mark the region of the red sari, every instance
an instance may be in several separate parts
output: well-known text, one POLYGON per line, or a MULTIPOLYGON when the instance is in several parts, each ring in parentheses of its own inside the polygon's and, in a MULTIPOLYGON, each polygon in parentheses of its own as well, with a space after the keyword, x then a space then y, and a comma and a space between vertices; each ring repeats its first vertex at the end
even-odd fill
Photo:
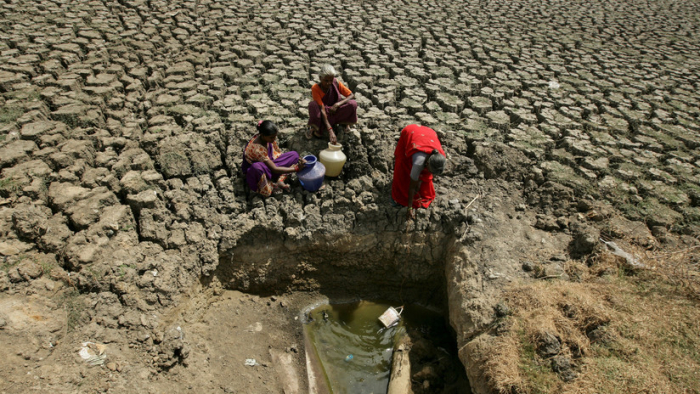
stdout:
MULTIPOLYGON (((408 195, 410 183, 410 175, 412 167, 412 158, 413 154, 420 151, 430 155, 435 148, 444 156, 445 154, 439 141, 436 132, 428 127, 412 124, 403 129, 395 150, 395 163, 392 186, 392 198, 401 205, 408 206, 408 195)), ((419 175, 420 185, 412 203, 412 208, 427 208, 435 198, 436 195, 432 180, 433 176, 427 169, 427 161, 426 166, 419 175)))

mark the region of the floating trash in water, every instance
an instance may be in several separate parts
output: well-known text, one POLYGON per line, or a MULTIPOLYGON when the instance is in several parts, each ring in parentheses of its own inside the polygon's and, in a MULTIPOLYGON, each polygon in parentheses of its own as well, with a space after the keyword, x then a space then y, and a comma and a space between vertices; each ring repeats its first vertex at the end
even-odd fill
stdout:
POLYGON ((92 366, 103 365, 105 360, 107 356, 105 352, 107 347, 105 345, 92 342, 83 342, 81 350, 80 349, 79 354, 83 360, 87 363, 92 366))
POLYGON ((345 358, 345 361, 348 362, 352 360, 353 360, 354 357, 351 353, 349 356, 348 354, 345 358))
POLYGON ((378 318, 386 328, 390 328, 398 324, 401 314, 403 311, 403 306, 396 308, 390 307, 378 318), (398 308, 401 311, 397 311, 398 308))
POLYGON ((560 84, 557 81, 553 80, 549 82, 549 88, 552 89, 556 89, 560 88, 560 84))

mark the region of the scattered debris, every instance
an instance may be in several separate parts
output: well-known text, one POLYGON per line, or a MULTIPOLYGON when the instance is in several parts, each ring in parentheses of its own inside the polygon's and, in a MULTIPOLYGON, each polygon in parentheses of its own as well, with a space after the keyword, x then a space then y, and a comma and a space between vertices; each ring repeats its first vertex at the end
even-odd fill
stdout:
POLYGON ((106 352, 105 354, 107 348, 106 345, 92 342, 83 342, 81 350, 80 349, 79 354, 83 360, 87 363, 92 366, 103 365, 107 357, 106 352))
POLYGON ((604 243, 610 249, 613 254, 621 257, 625 259, 629 267, 637 269, 644 269, 648 267, 646 265, 638 261, 635 257, 621 249, 618 245, 611 241, 609 243, 601 238, 600 241, 604 243))
POLYGON ((396 308, 390 307, 378 318, 386 328, 390 328, 398 324, 401 314, 403 311, 403 306, 401 306, 396 308), (401 311, 397 311, 398 308, 401 311))

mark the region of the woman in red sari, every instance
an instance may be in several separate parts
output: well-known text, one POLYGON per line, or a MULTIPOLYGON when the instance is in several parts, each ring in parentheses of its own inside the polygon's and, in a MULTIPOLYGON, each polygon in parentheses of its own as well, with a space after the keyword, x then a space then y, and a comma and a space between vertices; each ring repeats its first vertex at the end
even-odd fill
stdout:
POLYGON ((316 84, 312 87, 312 96, 313 100, 309 103, 309 119, 306 137, 310 139, 314 136, 321 139, 327 132, 331 143, 337 143, 337 138, 333 129, 333 125, 340 124, 346 125, 346 129, 352 124, 357 123, 357 103, 354 99, 354 94, 339 81, 335 78, 336 74, 335 69, 330 65, 324 65, 319 73, 320 82, 316 84))
POLYGON ((435 131, 427 127, 412 124, 403 129, 395 150, 395 163, 392 186, 392 198, 398 204, 408 207, 407 218, 414 219, 413 208, 427 208, 435 198, 435 191, 432 180, 434 175, 439 175, 443 173, 445 162, 445 153, 435 131))

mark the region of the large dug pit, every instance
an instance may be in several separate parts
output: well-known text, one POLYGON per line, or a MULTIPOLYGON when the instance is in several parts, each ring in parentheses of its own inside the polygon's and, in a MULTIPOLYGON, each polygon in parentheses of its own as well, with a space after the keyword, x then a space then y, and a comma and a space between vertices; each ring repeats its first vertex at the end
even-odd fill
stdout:
MULTIPOLYGON (((422 364, 410 365, 414 392, 435 393, 473 390, 475 385, 483 391, 479 347, 466 346, 493 323, 501 289, 511 283, 528 277, 521 264, 528 259, 548 261, 547 270, 561 271, 561 253, 571 241, 570 235, 547 232, 535 228, 535 215, 519 209, 522 199, 507 183, 496 180, 469 184, 460 195, 449 189, 428 210, 419 210, 415 222, 405 222, 405 211, 386 202, 364 204, 349 210, 340 203, 330 208, 325 203, 342 185, 343 180, 329 180, 327 188, 316 194, 284 195, 262 201, 252 200, 250 215, 238 219, 235 236, 221 242, 216 268, 201 278, 202 294, 214 294, 206 311, 183 313, 184 321, 196 322, 190 331, 202 337, 201 346, 207 349, 209 359, 228 359, 232 356, 220 348, 237 348, 236 363, 257 353, 275 373, 264 372, 259 366, 235 370, 252 382, 247 386, 257 391, 261 386, 258 379, 288 388, 302 387, 300 393, 308 389, 307 371, 314 367, 305 360, 309 347, 302 328, 309 305, 330 304, 334 305, 362 300, 386 300, 393 305, 418 304, 438 309, 445 318, 452 340, 449 351, 459 355, 458 367, 469 377, 456 386, 432 384, 429 379, 421 379, 422 364), (222 330, 227 332, 225 340, 216 340, 222 330)), ((188 364, 198 365, 198 359, 191 359, 188 364)), ((351 187, 356 180, 351 179, 345 184, 351 187)), ((231 369, 220 368, 223 376, 231 369)), ((194 304, 193 311, 206 304, 194 304)))
POLYGON ((400 231, 361 235, 349 233, 335 237, 323 235, 305 241, 285 242, 282 234, 255 228, 240 238, 240 245, 222 254, 217 270, 204 283, 219 282, 224 288, 268 297, 284 293, 307 293, 313 301, 299 311, 298 322, 304 325, 304 343, 307 373, 297 366, 296 371, 301 371, 301 379, 307 379, 311 393, 364 391, 385 392, 390 375, 395 337, 406 334, 415 350, 409 350, 411 357, 410 374, 414 393, 470 393, 464 368, 459 362, 454 334, 443 314, 447 313, 445 262, 453 257, 455 238, 441 233, 416 233, 400 231), (409 310, 405 325, 383 329, 378 317, 389 304, 406 305, 409 310), (337 352, 348 353, 340 364, 335 360, 337 352), (385 300, 380 303, 365 300, 385 300), (429 306, 431 311, 418 305, 429 306))

